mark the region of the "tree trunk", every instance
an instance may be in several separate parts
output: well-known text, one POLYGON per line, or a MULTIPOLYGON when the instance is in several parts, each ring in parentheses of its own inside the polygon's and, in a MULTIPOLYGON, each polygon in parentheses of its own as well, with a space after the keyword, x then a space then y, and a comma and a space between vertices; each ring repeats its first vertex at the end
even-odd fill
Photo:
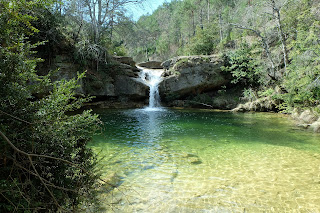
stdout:
POLYGON ((274 79, 276 79, 276 72, 274 63, 270 50, 267 40, 264 36, 262 36, 260 31, 244 26, 236 24, 229 24, 231 25, 241 29, 249 30, 253 32, 261 39, 261 43, 263 48, 264 49, 271 64, 271 71, 273 74, 274 79))
POLYGON ((210 24, 210 0, 207 0, 207 16, 208 24, 210 24))
POLYGON ((146 60, 149 61, 148 50, 147 46, 146 49, 146 60))
POLYGON ((273 11, 276 15, 274 17, 276 18, 277 22, 278 31, 280 40, 282 45, 282 49, 284 58, 285 72, 286 72, 287 65, 289 60, 287 46, 286 41, 283 30, 281 21, 280 10, 281 9, 277 8, 274 0, 271 0, 271 3, 273 11))
POLYGON ((200 26, 203 31, 203 11, 201 7, 200 12, 200 26))
POLYGON ((193 31, 193 36, 195 36, 195 32, 196 34, 195 29, 195 21, 194 12, 192 9, 192 23, 193 29, 192 27, 193 31))
POLYGON ((220 31, 219 29, 220 35, 220 41, 221 43, 223 39, 223 35, 222 22, 222 15, 220 10, 219 12, 219 25, 220 31))

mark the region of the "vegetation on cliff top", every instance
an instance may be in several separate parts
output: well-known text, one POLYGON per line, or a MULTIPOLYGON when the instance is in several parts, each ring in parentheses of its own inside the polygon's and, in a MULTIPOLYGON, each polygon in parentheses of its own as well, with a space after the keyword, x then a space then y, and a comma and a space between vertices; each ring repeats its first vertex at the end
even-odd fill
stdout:
POLYGON ((186 0, 182 1, 174 0, 169 3, 165 3, 152 14, 140 18, 129 33, 124 34, 118 33, 118 41, 123 41, 129 53, 139 60, 157 59, 162 60, 178 55, 207 54, 219 54, 224 55, 228 66, 223 68, 234 76, 233 83, 244 84, 244 95, 252 95, 246 99, 258 98, 260 94, 273 94, 270 90, 280 87, 282 92, 274 96, 281 105, 279 109, 290 110, 294 107, 306 108, 318 105, 320 97, 320 45, 320 19, 319 12, 320 6, 319 2, 310 0, 261 0, 257 1, 245 0, 230 0, 226 1, 216 0, 186 0))

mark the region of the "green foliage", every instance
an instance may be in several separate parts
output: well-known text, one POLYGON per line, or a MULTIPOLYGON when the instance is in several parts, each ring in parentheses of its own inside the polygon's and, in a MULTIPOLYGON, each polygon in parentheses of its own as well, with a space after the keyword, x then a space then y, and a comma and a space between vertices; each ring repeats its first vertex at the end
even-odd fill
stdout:
POLYGON ((113 45, 112 48, 108 48, 108 50, 110 55, 114 54, 118 56, 125 56, 127 55, 127 51, 125 47, 123 46, 125 45, 120 44, 122 45, 113 45))
POLYGON ((84 77, 82 73, 79 77, 70 81, 63 80, 52 83, 49 76, 38 76, 35 68, 40 59, 34 58, 34 50, 40 43, 32 44, 26 35, 32 35, 38 31, 31 23, 38 19, 29 14, 41 8, 45 9, 48 5, 41 3, 44 1, 31 1, 23 0, 5 1, 1 0, 0 5, 0 128, 1 135, 0 140, 0 212, 51 212, 64 211, 68 212, 75 211, 82 205, 91 204, 95 201, 98 175, 95 170, 96 158, 92 151, 85 145, 90 141, 92 136, 99 128, 99 118, 88 110, 78 114, 71 112, 80 108, 84 102, 91 99, 87 97, 75 97, 75 91, 78 86, 77 82, 84 77), (42 98, 35 98, 35 93, 42 94, 42 98))
POLYGON ((291 49, 290 56, 291 62, 288 67, 286 75, 282 84, 288 93, 282 95, 283 100, 285 101, 287 107, 298 107, 302 108, 314 106, 319 104, 320 96, 320 57, 319 59, 320 51, 320 42, 319 38, 320 32, 320 22, 315 18, 316 14, 311 10, 310 3, 312 2, 305 0, 300 5, 285 11, 287 12, 289 21, 294 22, 296 29, 296 33, 295 38, 290 41, 289 46, 291 49))
POLYGON ((189 59, 187 57, 185 58, 181 58, 178 60, 173 68, 175 69, 173 70, 178 70, 183 67, 187 67, 189 63, 189 59))
POLYGON ((272 88, 267 88, 267 89, 260 91, 258 91, 258 96, 261 97, 265 97, 272 96, 275 92, 276 91, 272 88))
POLYGON ((187 48, 187 52, 192 55, 209 55, 213 53, 217 44, 219 43, 219 41, 216 34, 213 30, 209 29, 202 29, 198 27, 196 31, 196 35, 192 38, 186 48, 187 48))
POLYGON ((256 93, 251 87, 247 89, 245 88, 243 91, 243 96, 242 98, 243 100, 251 102, 257 100, 258 98, 256 93))
POLYGON ((108 56, 107 49, 100 45, 92 43, 88 40, 84 40, 79 42, 75 45, 76 52, 75 53, 75 59, 82 64, 87 66, 89 64, 93 62, 98 63, 103 63, 107 60, 108 56))
POLYGON ((257 68, 258 66, 257 61, 252 58, 252 53, 253 47, 249 47, 249 45, 245 43, 243 45, 242 43, 241 48, 240 48, 233 52, 231 52, 227 55, 225 57, 226 65, 221 67, 223 71, 229 72, 231 73, 233 78, 231 82, 235 84, 240 83, 246 85, 253 86, 257 86, 259 81, 259 71, 257 68))

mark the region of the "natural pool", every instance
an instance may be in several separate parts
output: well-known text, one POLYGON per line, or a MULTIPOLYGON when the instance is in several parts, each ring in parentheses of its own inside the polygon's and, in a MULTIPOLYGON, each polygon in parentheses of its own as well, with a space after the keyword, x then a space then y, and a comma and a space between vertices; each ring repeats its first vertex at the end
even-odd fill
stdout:
POLYGON ((106 176, 117 174, 121 180, 118 188, 103 196, 106 207, 115 212, 320 212, 320 135, 295 128, 294 124, 284 116, 267 113, 257 113, 235 114, 228 112, 222 112, 203 110, 171 110, 150 111, 138 109, 134 110, 114 110, 98 111, 105 124, 103 134, 95 138, 91 145, 104 158, 101 163, 106 176))

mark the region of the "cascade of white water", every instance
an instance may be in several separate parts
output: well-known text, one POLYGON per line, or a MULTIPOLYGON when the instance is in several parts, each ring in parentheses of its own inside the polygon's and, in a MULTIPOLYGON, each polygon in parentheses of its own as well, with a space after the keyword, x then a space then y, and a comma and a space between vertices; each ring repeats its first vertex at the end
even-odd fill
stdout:
POLYGON ((161 76, 163 72, 163 70, 161 70, 157 69, 157 70, 142 68, 140 66, 141 71, 140 73, 140 77, 145 84, 149 86, 150 90, 149 99, 149 108, 152 108, 161 107, 160 98, 158 87, 160 82, 162 81, 162 77, 161 76))

